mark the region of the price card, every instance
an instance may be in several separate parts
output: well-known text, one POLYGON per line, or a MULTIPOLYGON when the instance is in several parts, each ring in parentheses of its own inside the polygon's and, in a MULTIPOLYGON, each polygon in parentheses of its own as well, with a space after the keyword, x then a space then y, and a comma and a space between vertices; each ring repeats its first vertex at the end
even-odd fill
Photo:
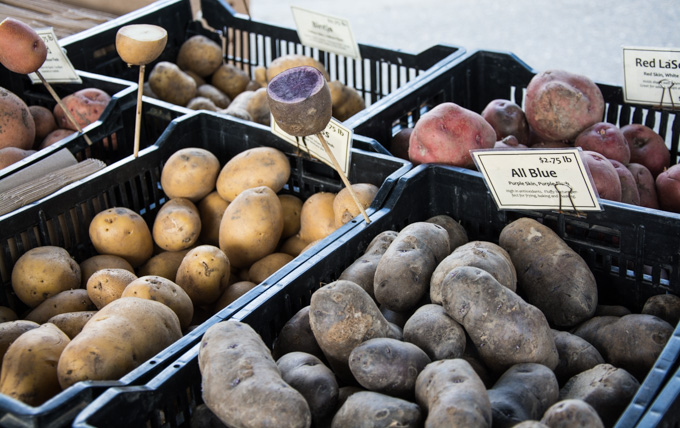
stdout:
MULTIPOLYGON (((36 33, 42 38, 46 45, 47 49, 47 58, 39 70, 41 75, 50 83, 82 83, 81 78, 76 72, 70 61, 63 51, 52 28, 50 28, 36 30, 36 33)), ((35 72, 27 75, 34 84, 42 82, 35 72)))
MULTIPOLYGON (((339 165, 340 165, 345 176, 349 175, 351 152, 351 145, 353 133, 351 129, 345 127, 339 122, 332 118, 321 133, 339 165)), ((327 164, 334 168, 333 162, 326 152, 322 144, 316 135, 304 137, 305 138, 292 136, 281 129, 271 115, 270 120, 272 132, 276 135, 305 152, 327 164)))
POLYGON ((473 158, 479 170, 483 175, 487 185, 499 209, 522 209, 572 211, 602 211, 597 193, 591 182, 588 171, 582 161, 579 148, 568 149, 540 149, 480 150, 472 151, 473 158))
POLYGON ((649 104, 671 108, 680 108, 680 49, 657 48, 623 47, 624 83, 624 99, 625 103, 649 104))
POLYGON ((334 53, 343 56, 357 59, 361 58, 358 45, 355 40, 348 20, 311 11, 297 7, 291 5, 291 8, 296 25, 297 32, 301 42, 303 45, 334 53))

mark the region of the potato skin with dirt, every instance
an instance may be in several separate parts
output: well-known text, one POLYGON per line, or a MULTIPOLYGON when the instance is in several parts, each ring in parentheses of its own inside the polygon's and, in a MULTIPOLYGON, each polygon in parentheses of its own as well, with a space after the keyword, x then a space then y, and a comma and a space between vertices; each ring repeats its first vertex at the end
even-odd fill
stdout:
POLYGON ((349 266, 343 270, 338 279, 351 281, 361 286, 373 299, 374 295, 374 279, 377 266, 380 259, 394 239, 395 239, 399 232, 388 230, 380 233, 373 238, 362 255, 358 258, 349 266))
POLYGON ((150 228, 142 217, 134 211, 125 207, 115 207, 99 212, 92 220, 89 227, 89 236, 98 254, 108 254, 121 256, 129 262, 135 268, 141 265, 153 255, 153 239, 150 228))
POLYGON ((26 103, 19 96, 4 88, 0 87, 0 148, 11 147, 16 147, 25 150, 30 150, 33 146, 36 132, 35 127, 35 122, 26 103))
POLYGON ((332 421, 331 428, 340 428, 350 426, 356 428, 378 428, 401 427, 416 427, 422 425, 423 413, 418 405, 409 401, 372 391, 358 391, 348 396, 334 416, 332 421))
POLYGON ((523 293, 527 302, 541 309, 549 321, 556 326, 571 327, 593 316, 598 302, 598 291, 595 279, 586 262, 557 235, 553 230, 531 218, 525 217, 514 221, 504 227, 499 236, 499 245, 509 253, 518 276, 518 290, 523 293))
POLYGON ((253 427, 277 426, 311 427, 311 412, 303 395, 285 382, 268 348, 257 333, 248 324, 228 320, 213 325, 205 333, 201 341, 198 357, 199 368, 202 376, 202 393, 204 401, 213 412, 228 426, 253 427))
POLYGON ((438 304, 425 304, 417 309, 408 319, 403 326, 403 333, 404 341, 413 343, 425 352, 433 360, 460 358, 464 355, 466 344, 466 335, 462 326, 447 314, 442 306, 438 304))

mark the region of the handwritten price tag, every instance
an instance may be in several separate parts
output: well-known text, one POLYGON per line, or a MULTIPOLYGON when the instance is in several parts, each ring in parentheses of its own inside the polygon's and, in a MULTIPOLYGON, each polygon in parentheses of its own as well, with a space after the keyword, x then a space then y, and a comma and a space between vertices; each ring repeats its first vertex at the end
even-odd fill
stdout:
MULTIPOLYGON (((353 132, 351 129, 345 127, 339 122, 332 118, 326 127, 321 133, 346 176, 349 175, 350 162, 351 158, 351 147, 353 132)), ((305 152, 327 164, 334 167, 331 159, 327 154, 317 136, 297 137, 292 136, 281 129, 277 124, 272 115, 270 118, 271 129, 274 134, 305 152)))
MULTIPOLYGON (((48 53, 45 61, 39 70, 43 77, 50 83, 82 83, 82 80, 63 51, 52 28, 49 28, 37 30, 36 33, 42 38, 46 45, 48 53)), ((35 72, 28 74, 33 84, 42 82, 35 72)))

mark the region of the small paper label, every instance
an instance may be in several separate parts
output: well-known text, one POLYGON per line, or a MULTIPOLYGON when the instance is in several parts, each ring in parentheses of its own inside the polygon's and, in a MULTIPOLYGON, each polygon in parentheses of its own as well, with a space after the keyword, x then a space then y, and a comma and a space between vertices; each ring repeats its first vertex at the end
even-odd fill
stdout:
POLYGON ((675 108, 680 108, 680 49, 649 48, 623 47, 624 80, 624 99, 625 103, 644 104, 649 104, 666 107, 675 108))
MULTIPOLYGON (((332 118, 321 133, 345 176, 349 175, 351 151, 351 146, 353 131, 345 127, 339 122, 332 118)), ((273 133, 303 151, 318 159, 334 168, 336 167, 327 153, 318 137, 315 135, 304 137, 298 137, 292 136, 281 129, 271 115, 270 121, 271 123, 271 129, 273 133)))
POLYGON ((572 211, 601 211, 597 194, 591 183, 588 172, 582 161, 579 148, 569 149, 479 150, 471 152, 478 169, 482 173, 488 187, 499 209, 522 209, 572 211))
MULTIPOLYGON (((47 49, 47 57, 44 63, 39 69, 41 75, 50 83, 82 83, 82 80, 63 51, 52 28, 48 28, 37 30, 36 33, 42 38, 46 45, 47 49)), ((42 82, 35 72, 27 75, 34 84, 42 82)))
POLYGON ((293 6, 291 8, 296 25, 297 32, 301 42, 304 45, 343 56, 357 59, 361 58, 358 44, 356 42, 351 29, 349 22, 344 19, 315 12, 293 6))

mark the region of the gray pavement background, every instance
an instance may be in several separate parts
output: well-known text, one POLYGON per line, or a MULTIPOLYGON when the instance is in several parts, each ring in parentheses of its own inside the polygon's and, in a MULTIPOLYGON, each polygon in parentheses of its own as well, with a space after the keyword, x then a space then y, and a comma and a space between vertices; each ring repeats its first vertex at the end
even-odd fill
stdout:
POLYGON ((521 0, 410 0, 251 0, 250 11, 253 19, 291 28, 295 27, 290 5, 348 19, 357 42, 415 53, 437 44, 449 44, 472 49, 500 50, 514 53, 532 68, 539 70, 558 68, 586 75, 597 82, 619 85, 623 85, 622 56, 621 46, 670 47, 680 48, 680 0, 593 0, 543 1, 521 0))

